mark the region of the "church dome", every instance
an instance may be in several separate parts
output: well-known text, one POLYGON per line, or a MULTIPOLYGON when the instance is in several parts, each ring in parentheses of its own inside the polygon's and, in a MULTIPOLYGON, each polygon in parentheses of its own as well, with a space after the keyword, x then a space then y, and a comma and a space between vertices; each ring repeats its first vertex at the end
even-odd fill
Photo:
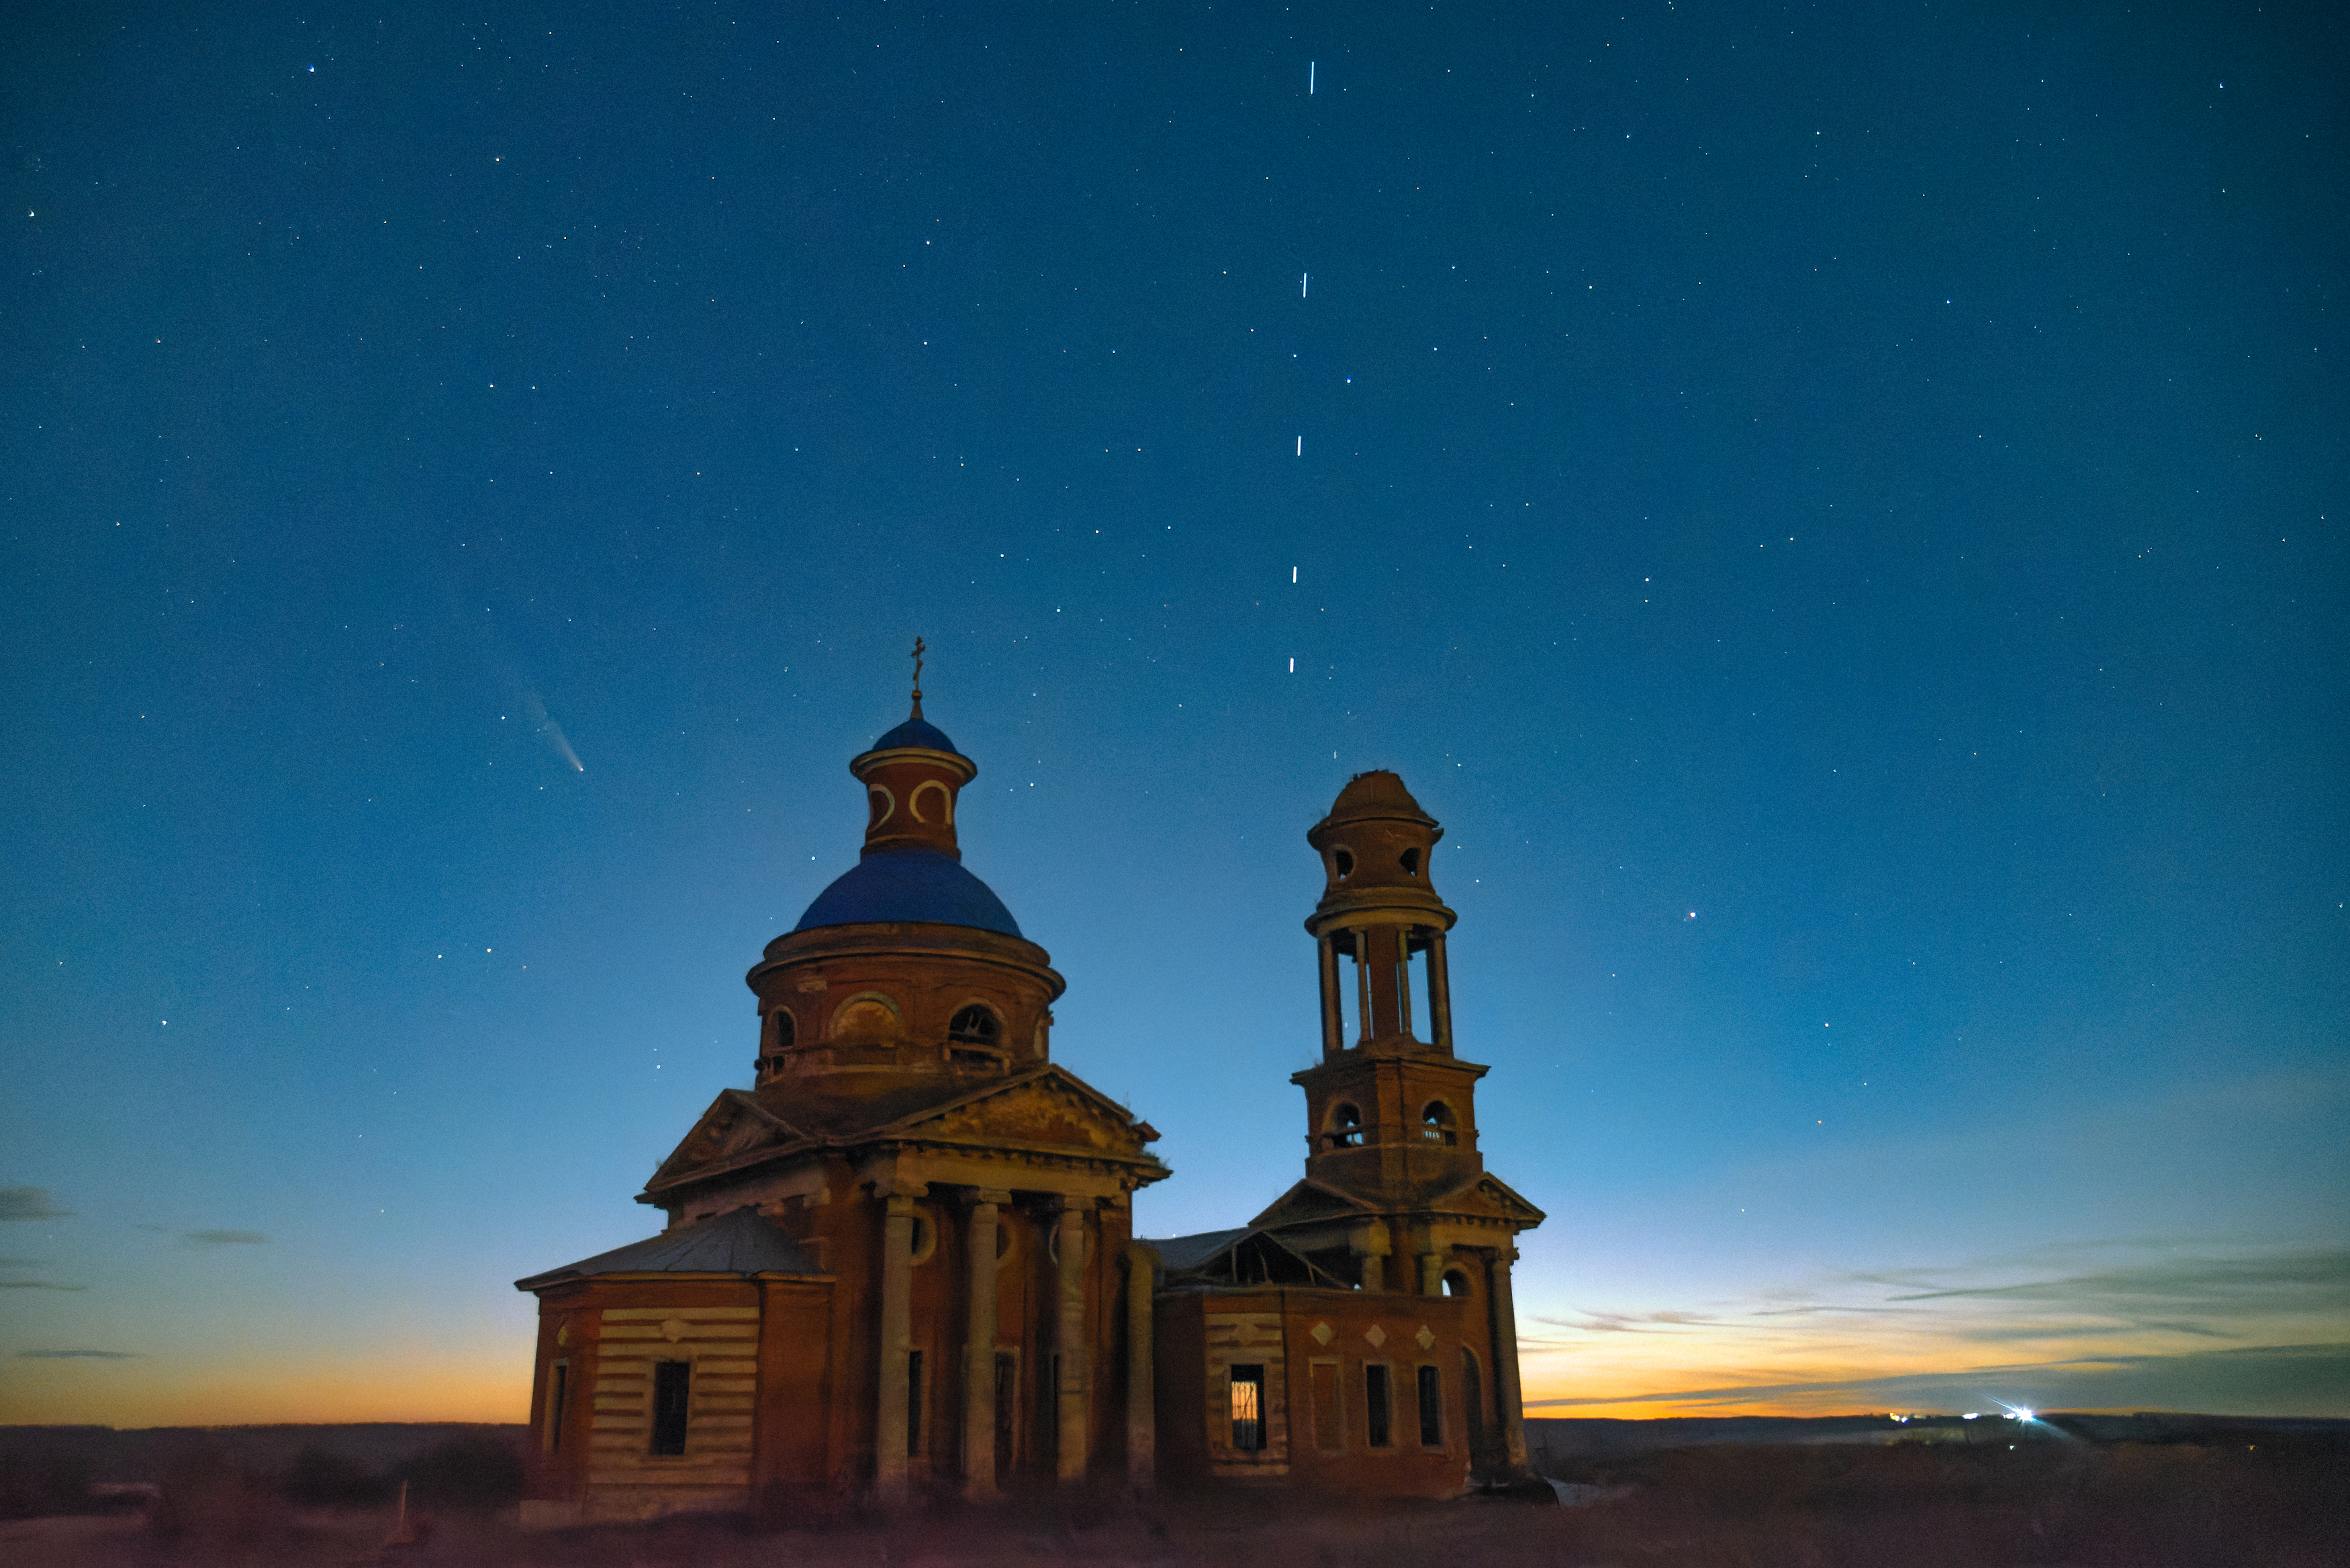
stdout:
MULTIPOLYGON (((829 885, 811 904, 794 929, 795 932, 824 927, 876 922, 923 922, 975 928, 1017 938, 1023 936, 1014 919, 995 894, 954 857, 931 848, 869 850, 857 866, 829 885)), ((892 734, 913 729, 926 730, 944 743, 945 736, 915 721, 892 734)), ((931 749, 951 750, 945 743, 931 749)))
POLYGON ((875 742, 872 751, 881 752, 903 748, 918 748, 960 755, 953 742, 943 732, 919 717, 909 720, 885 733, 875 742))
POLYGON ((1360 821, 1401 820, 1434 825, 1434 819, 1429 816, 1405 787, 1399 776, 1391 771, 1375 770, 1355 775, 1338 795, 1322 826, 1360 821))

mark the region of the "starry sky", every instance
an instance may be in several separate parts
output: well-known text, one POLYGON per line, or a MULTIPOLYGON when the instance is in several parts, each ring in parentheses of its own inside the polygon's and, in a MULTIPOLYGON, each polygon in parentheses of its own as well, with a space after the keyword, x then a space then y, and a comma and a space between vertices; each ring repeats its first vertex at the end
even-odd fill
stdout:
POLYGON ((749 1083, 755 1020, 742 972, 856 855, 864 808, 844 763, 906 713, 907 647, 927 638, 926 711, 981 766, 961 812, 965 857, 1066 974, 1055 1058, 1154 1122, 1176 1176, 1139 1200, 1146 1234, 1242 1224, 1296 1177, 1316 1026, 1308 828, 1353 772, 1392 767, 1440 820, 1461 1051, 1494 1067, 1479 1102, 1488 1166, 1547 1212, 1517 1272, 1532 1414, 2119 1407, 2350 1416, 2350 866, 2345 866, 2345 26, 2332 6, 2036 5, 547 6, 28 6, 0 39, 0 1420, 521 1419, 534 1305, 510 1281, 650 1232, 632 1193, 718 1090, 749 1083))

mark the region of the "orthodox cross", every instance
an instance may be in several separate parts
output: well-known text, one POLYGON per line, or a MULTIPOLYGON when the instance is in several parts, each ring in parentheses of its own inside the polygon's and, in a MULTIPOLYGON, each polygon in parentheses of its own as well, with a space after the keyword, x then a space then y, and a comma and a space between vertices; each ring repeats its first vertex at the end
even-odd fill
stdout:
POLYGON ((921 696, 920 679, 925 648, 924 640, 918 635, 911 655, 914 664, 912 696, 913 712, 916 719, 921 716, 921 696))

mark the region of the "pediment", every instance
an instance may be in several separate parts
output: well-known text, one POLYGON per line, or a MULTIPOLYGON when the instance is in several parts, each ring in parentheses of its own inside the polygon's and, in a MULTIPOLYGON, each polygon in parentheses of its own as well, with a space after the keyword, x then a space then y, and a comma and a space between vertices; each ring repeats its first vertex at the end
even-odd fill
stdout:
POLYGON ((1155 1132, 1116 1104, 1056 1067, 1047 1069, 904 1117, 889 1130, 894 1135, 930 1137, 959 1143, 1012 1144, 1140 1158, 1155 1132))
POLYGON ((1539 1225, 1547 1216, 1500 1180, 1488 1173, 1482 1173, 1470 1181, 1427 1202, 1427 1208, 1441 1212, 1500 1220, 1516 1228, 1530 1229, 1539 1225))
POLYGON ((788 1123, 759 1105, 750 1094, 732 1089, 723 1092, 657 1170, 648 1187, 657 1187, 703 1168, 731 1163, 764 1149, 800 1141, 803 1136, 788 1123))

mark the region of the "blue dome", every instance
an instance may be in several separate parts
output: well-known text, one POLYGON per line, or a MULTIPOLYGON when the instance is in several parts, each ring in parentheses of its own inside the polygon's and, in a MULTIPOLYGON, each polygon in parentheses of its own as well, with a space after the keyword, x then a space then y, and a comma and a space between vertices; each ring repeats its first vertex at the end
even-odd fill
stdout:
MULTIPOLYGON (((818 895, 793 929, 796 931, 837 925, 875 922, 926 922, 971 927, 1020 938, 1022 934, 1014 918, 991 889, 951 856, 934 850, 913 848, 872 852, 818 895)), ((900 729, 919 729, 938 736, 937 732, 915 721, 900 729)))
POLYGON ((912 718, 880 736, 872 750, 882 751, 901 748, 921 748, 961 755, 953 742, 944 732, 920 718, 912 718))

